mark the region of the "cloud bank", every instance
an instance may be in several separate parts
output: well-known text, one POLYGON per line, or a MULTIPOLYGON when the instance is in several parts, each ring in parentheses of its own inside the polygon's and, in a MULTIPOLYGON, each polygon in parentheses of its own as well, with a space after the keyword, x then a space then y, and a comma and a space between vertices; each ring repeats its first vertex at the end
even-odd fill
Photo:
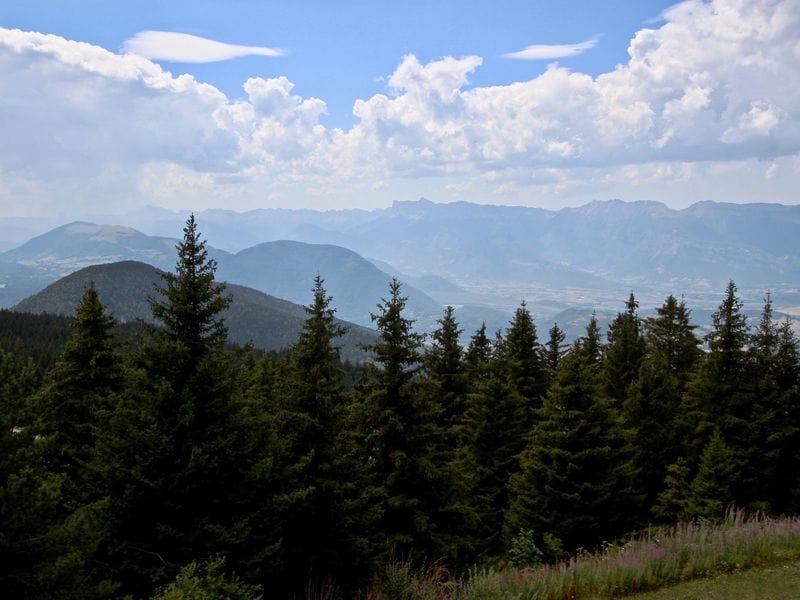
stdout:
POLYGON ((229 44, 189 34, 173 32, 157 31, 143 31, 130 38, 123 43, 122 49, 124 53, 136 54, 149 59, 189 63, 202 63, 222 61, 245 56, 254 55, 273 57, 281 56, 285 54, 283 50, 266 47, 229 44))
POLYGON ((354 102, 355 125, 346 130, 324 126, 325 101, 296 95, 287 77, 247 79, 244 100, 234 100, 187 75, 174 76, 141 55, 113 53, 98 47, 45 34, 0 29, 0 129, 5 133, 0 156, 0 213, 11 213, 29 199, 39 203, 155 203, 164 205, 249 207, 263 205, 342 206, 420 196, 556 205, 615 195, 674 200, 692 193, 684 202, 708 198, 795 201, 800 173, 800 5, 793 1, 718 0, 710 3, 688 0, 669 9, 660 27, 640 30, 630 41, 628 62, 596 77, 552 65, 535 78, 506 85, 469 87, 469 79, 483 64, 481 56, 447 57, 422 64, 414 55, 404 56, 382 92, 354 102))

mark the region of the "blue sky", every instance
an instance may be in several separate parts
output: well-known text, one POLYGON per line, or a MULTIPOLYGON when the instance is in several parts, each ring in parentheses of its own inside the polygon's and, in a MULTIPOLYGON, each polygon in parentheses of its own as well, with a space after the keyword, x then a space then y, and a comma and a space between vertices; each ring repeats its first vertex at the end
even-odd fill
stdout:
POLYGON ((678 208, 700 200, 798 202, 800 134, 800 10, 796 1, 632 2, 288 2, 130 2, 5 0, 0 7, 0 122, 10 141, 0 156, 0 216, 46 212, 127 211, 148 204, 177 208, 292 206, 335 208, 383 206, 396 199, 458 200, 557 207, 610 198, 660 200, 678 208), (206 63, 208 52, 236 57, 206 63))
POLYGON ((298 94, 323 98, 329 107, 324 123, 342 128, 353 123, 352 102, 384 90, 383 82, 405 54, 415 54, 423 63, 445 56, 480 55, 485 63, 469 82, 474 86, 506 84, 542 73, 548 62, 510 60, 502 56, 533 44, 564 44, 599 38, 593 50, 560 61, 564 66, 595 75, 627 60, 627 43, 636 31, 659 16, 672 2, 616 0, 603 3, 589 0, 554 2, 517 1, 501 2, 411 0, 406 2, 368 1, 231 1, 108 2, 100 1, 5 0, 0 7, 1 26, 50 33, 94 44, 116 52, 137 32, 150 30, 180 32, 235 44, 274 47, 286 50, 286 55, 276 59, 254 56, 203 64, 159 60, 159 64, 174 74, 186 72, 221 89, 230 99, 243 97, 242 83, 251 76, 272 77, 283 75, 295 83, 298 94))

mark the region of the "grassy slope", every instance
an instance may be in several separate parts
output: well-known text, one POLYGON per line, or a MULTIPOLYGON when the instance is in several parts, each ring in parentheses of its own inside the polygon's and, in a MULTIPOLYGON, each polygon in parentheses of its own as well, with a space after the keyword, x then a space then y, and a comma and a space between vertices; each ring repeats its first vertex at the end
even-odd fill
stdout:
POLYGON ((629 600, 672 600, 678 598, 685 600, 795 600, 800 596, 800 562, 795 562, 784 565, 751 570, 733 574, 726 574, 693 581, 647 593, 627 596, 629 600))

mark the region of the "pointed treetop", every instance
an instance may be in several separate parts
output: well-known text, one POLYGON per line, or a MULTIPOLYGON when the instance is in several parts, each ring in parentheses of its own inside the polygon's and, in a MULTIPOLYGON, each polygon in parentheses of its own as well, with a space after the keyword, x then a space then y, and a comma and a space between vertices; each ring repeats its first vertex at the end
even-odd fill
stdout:
POLYGON ((185 345, 195 359, 213 347, 220 348, 227 340, 227 330, 220 315, 230 304, 231 297, 223 295, 225 285, 215 283, 216 260, 210 259, 192 213, 184 228, 184 238, 177 245, 178 256, 175 273, 162 273, 163 287, 156 287, 161 299, 150 299, 152 313, 155 318, 162 322, 164 331, 168 337, 185 345))

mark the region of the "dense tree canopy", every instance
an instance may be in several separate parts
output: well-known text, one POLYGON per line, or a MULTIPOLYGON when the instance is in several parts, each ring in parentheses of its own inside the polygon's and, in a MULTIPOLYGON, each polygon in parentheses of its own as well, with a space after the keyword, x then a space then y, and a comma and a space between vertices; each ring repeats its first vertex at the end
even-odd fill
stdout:
POLYGON ((320 275, 312 283, 306 323, 294 346, 279 355, 227 347, 222 312, 229 303, 193 217, 189 217, 176 263, 151 301, 156 324, 121 347, 118 328, 90 285, 71 322, 55 339, 46 339, 44 320, 0 313, 0 590, 13 598, 216 597, 334 597, 352 597, 392 561, 443 565, 456 573, 477 564, 498 565, 556 559, 636 530, 652 521, 719 517, 731 503, 776 514, 800 512, 800 354, 791 321, 778 322, 768 293, 758 323, 749 327, 734 283, 728 284, 702 349, 686 304, 670 294, 651 316, 639 317, 639 304, 632 293, 604 336, 593 317, 584 336, 570 345, 556 324, 541 345, 530 308, 523 302, 504 331, 490 336, 483 325, 462 349, 456 311, 447 307, 428 341, 413 329, 399 281, 392 281, 373 318, 379 335, 368 362, 346 372, 336 345, 342 332, 320 275))

